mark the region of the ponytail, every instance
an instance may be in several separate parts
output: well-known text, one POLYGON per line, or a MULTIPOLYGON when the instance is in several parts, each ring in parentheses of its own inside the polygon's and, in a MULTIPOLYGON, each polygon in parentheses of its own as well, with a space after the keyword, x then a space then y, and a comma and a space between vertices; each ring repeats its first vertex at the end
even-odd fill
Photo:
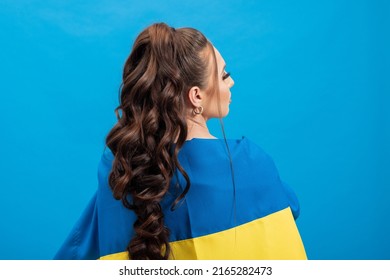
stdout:
POLYGON ((178 153, 187 138, 186 109, 186 94, 191 87, 196 85, 204 89, 207 85, 209 61, 203 52, 212 47, 203 34, 194 29, 189 28, 173 29, 165 24, 161 23, 152 25, 139 34, 124 67, 120 96, 120 104, 115 110, 118 120, 107 136, 106 143, 115 156, 111 172, 109 176, 109 183, 116 199, 120 199, 125 207, 132 210, 136 214, 137 218, 134 224, 134 235, 129 237, 129 243, 127 249, 130 259, 168 259, 170 254, 169 235, 169 230, 164 224, 164 215, 160 202, 168 191, 173 174, 177 170, 182 173, 186 181, 186 186, 181 195, 176 199, 175 204, 188 192, 190 185, 189 177, 178 161, 178 153))

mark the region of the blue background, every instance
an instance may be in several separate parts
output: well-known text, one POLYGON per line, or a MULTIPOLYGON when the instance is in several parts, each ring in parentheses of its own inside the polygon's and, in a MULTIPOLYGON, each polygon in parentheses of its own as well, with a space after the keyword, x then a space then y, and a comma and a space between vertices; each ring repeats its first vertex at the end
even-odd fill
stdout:
MULTIPOLYGON (((143 1, 61 1, 22 1, 0 0, 0 122, 1 128, 0 185, 0 259, 51 259, 97 188, 97 165, 103 149, 105 136, 114 123, 122 68, 136 35, 151 23, 163 21, 175 27, 190 26, 201 30, 221 52, 235 81, 230 114, 224 121, 228 138, 248 137, 264 148, 274 159, 284 180, 294 187, 301 201, 301 214, 298 225, 310 259, 390 259, 390 159, 390 81, 390 6, 388 1, 335 1, 187 1, 143 1)), ((218 136, 222 136, 218 121, 210 121, 211 130, 218 136)))

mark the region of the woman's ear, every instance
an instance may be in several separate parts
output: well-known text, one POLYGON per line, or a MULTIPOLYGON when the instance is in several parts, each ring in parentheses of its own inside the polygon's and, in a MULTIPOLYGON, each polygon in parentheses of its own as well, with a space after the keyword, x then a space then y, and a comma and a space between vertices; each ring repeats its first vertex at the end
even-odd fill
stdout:
POLYGON ((198 108, 196 107, 202 106, 203 98, 203 93, 200 89, 199 87, 195 86, 189 89, 188 96, 189 100, 193 107, 198 108))

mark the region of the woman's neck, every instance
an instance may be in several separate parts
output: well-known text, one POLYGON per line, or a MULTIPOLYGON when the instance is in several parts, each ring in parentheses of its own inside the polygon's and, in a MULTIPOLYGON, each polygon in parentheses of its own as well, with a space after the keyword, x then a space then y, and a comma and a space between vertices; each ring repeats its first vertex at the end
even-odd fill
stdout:
POLYGON ((210 133, 205 120, 200 115, 199 117, 189 118, 187 118, 187 128, 188 126, 187 140, 190 140, 194 138, 208 138, 212 139, 217 138, 211 134, 210 133))

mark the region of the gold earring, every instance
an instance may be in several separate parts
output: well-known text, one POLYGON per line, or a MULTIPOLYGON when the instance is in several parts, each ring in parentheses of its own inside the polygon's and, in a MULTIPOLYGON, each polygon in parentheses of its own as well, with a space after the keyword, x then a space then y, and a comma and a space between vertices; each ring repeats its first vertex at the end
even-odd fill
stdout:
POLYGON ((203 113, 204 108, 201 106, 194 108, 193 111, 193 115, 199 115, 203 113))

